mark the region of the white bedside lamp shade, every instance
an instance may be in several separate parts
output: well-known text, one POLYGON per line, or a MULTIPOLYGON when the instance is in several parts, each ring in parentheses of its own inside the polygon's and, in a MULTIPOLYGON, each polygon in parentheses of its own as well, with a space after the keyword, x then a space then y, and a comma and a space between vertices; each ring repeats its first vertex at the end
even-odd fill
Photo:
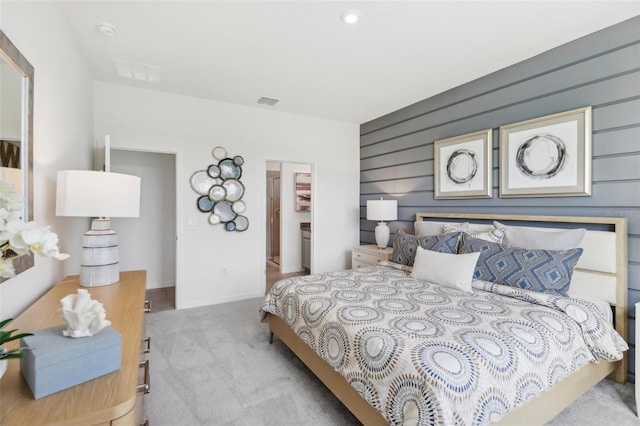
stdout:
POLYGON ((379 222, 375 229, 375 233, 376 243, 379 248, 386 248, 388 244, 390 232, 388 226, 383 222, 386 220, 397 220, 397 200, 383 200, 382 198, 379 200, 367 200, 367 220, 378 220, 379 222))
POLYGON ((89 287, 113 284, 119 281, 119 259, 117 233, 110 229, 110 217, 138 217, 140 206, 140 177, 100 171, 68 170, 57 173, 56 216, 94 217, 90 231, 84 234, 80 281, 80 285, 89 287))

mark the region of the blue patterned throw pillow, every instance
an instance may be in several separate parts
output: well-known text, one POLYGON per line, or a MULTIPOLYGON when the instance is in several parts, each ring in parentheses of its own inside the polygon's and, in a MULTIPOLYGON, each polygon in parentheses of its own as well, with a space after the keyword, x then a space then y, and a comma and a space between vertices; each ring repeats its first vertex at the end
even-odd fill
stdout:
POLYGON ((414 261, 418 245, 424 249, 443 253, 456 254, 459 239, 461 232, 456 232, 442 235, 422 236, 417 236, 408 234, 399 229, 394 242, 391 261, 397 263, 412 266, 414 261))
POLYGON ((562 250, 521 249, 474 238, 463 234, 459 253, 481 252, 475 269, 474 278, 538 292, 565 295, 569 289, 573 270, 583 251, 581 248, 562 250))

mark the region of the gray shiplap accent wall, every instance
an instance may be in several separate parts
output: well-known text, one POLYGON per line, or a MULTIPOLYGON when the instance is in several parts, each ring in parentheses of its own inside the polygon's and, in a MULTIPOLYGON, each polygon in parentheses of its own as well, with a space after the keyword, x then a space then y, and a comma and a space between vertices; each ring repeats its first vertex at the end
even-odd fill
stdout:
POLYGON ((634 377, 635 327, 634 304, 640 301, 640 17, 636 17, 557 48, 361 125, 360 236, 361 243, 374 243, 374 222, 366 220, 366 200, 382 197, 398 200, 398 221, 389 223, 393 236, 399 228, 412 233, 415 214, 422 211, 587 216, 606 216, 627 217, 629 225, 629 310, 630 374, 634 377), (592 197, 498 198, 498 151, 499 126, 568 110, 592 105, 592 183, 592 197), (433 141, 480 130, 493 128, 493 199, 434 200, 433 181, 433 141))

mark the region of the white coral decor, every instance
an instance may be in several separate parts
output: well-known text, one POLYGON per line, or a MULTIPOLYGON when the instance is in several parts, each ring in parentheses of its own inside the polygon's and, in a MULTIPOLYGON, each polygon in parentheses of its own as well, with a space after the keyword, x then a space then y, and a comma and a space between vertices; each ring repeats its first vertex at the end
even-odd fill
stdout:
POLYGON ((87 289, 78 289, 76 294, 70 294, 61 299, 61 306, 60 313, 67 324, 67 329, 62 331, 63 336, 76 338, 91 336, 112 323, 106 319, 106 313, 103 304, 93 299, 87 289))
POLYGON ((16 275, 11 256, 33 253, 63 261, 70 255, 60 253, 58 247, 58 237, 56 233, 50 231, 50 227, 39 225, 35 222, 24 222, 21 218, 23 210, 23 200, 14 191, 12 185, 0 181, 0 248, 2 256, 0 260, 0 278, 10 278, 16 275))

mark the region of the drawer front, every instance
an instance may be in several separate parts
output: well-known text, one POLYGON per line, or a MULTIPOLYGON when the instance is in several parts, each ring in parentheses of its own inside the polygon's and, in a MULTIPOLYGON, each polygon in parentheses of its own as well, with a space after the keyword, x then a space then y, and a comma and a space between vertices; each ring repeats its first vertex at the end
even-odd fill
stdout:
POLYGON ((354 262, 358 261, 370 263, 375 265, 380 260, 386 259, 382 256, 378 256, 373 254, 356 251, 353 251, 352 256, 352 262, 354 262))
POLYGON ((352 262, 352 269, 365 268, 375 266, 376 263, 374 263, 366 262, 355 259, 353 259, 352 262))

